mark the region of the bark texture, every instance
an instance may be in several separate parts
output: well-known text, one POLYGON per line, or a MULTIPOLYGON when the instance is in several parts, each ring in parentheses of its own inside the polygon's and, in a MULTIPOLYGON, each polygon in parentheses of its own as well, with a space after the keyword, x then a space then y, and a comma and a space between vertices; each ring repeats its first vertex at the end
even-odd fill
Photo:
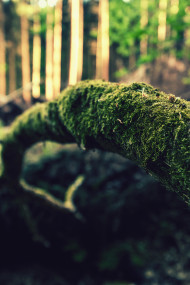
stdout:
POLYGON ((157 178, 169 189, 176 192, 187 202, 189 202, 190 196, 190 103, 182 99, 171 94, 166 94, 151 86, 144 83, 134 83, 130 85, 121 84, 98 81, 85 81, 77 84, 64 90, 58 98, 51 102, 36 105, 20 116, 13 124, 10 131, 4 138, 2 151, 3 171, 2 169, 1 179, 10 185, 18 185, 24 153, 31 145, 40 141, 50 140, 65 143, 77 142, 83 149, 91 149, 96 148, 117 153, 136 162, 149 173, 157 178))

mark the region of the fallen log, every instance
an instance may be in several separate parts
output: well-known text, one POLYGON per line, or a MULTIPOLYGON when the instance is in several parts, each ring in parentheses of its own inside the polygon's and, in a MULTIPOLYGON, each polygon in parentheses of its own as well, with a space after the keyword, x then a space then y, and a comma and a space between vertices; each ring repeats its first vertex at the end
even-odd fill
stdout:
MULTIPOLYGON (((98 81, 84 81, 65 89, 57 99, 53 101, 35 105, 15 120, 10 129, 9 133, 4 136, 2 143, 2 160, 3 164, 1 178, 1 182, 8 185, 11 190, 15 189, 15 185, 19 185, 19 181, 24 153, 29 147, 38 142, 48 140, 63 143, 72 143, 77 142, 80 147, 87 150, 96 148, 117 153, 136 162, 140 166, 157 179, 167 188, 178 193, 186 202, 189 202, 190 194, 190 103, 172 94, 166 94, 151 86, 144 83, 134 83, 130 85, 121 84, 98 81)), ((38 199, 38 195, 34 195, 38 199)))

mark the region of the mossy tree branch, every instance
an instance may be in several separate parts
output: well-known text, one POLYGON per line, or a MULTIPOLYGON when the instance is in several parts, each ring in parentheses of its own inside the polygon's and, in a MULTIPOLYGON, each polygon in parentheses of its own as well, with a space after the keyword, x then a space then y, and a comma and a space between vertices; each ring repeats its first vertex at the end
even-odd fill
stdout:
POLYGON ((4 137, 2 153, 3 169, 1 178, 8 184, 14 186, 18 183, 21 170, 24 151, 36 142, 48 140, 64 143, 68 143, 77 142, 83 149, 91 149, 96 148, 117 153, 136 162, 149 173, 157 178, 169 189, 175 191, 188 202, 190 197, 190 103, 175 96, 170 94, 166 94, 151 86, 143 83, 134 83, 130 85, 111 83, 99 81, 85 81, 64 90, 60 96, 54 101, 37 105, 33 107, 20 116, 12 125, 10 132, 4 137))

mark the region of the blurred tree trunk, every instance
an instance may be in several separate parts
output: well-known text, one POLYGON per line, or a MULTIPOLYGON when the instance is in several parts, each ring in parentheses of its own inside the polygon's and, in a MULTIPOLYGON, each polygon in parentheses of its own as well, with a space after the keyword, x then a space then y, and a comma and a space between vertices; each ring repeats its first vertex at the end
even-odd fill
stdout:
POLYGON ((46 99, 49 100, 53 99, 54 95, 53 90, 53 25, 52 27, 53 23, 54 17, 52 9, 50 8, 47 13, 46 16, 46 76, 45 89, 46 99))
POLYGON ((69 85, 74 85, 77 81, 77 73, 78 59, 79 39, 79 7, 80 1, 78 0, 72 0, 70 1, 71 19, 71 32, 70 51, 70 58, 69 77, 69 85))
POLYGON ((97 47, 96 62, 96 78, 99 79, 109 80, 109 1, 107 0, 100 0, 99 5, 98 29, 97 47))
POLYGON ((32 82, 33 86, 32 87, 32 93, 34 98, 36 98, 40 97, 40 80, 41 54, 41 39, 39 34, 40 26, 40 19, 38 14, 34 15, 33 26, 33 30, 34 34, 33 39, 33 65, 32 82))
POLYGON ((29 103, 31 102, 31 92, 29 88, 30 78, 30 60, 29 41, 29 23, 26 15, 22 14, 21 17, 21 48, 22 66, 22 77, 23 93, 23 97, 26 102, 29 103))
POLYGON ((102 36, 101 25, 102 27, 101 20, 102 22, 101 11, 101 0, 99 2, 98 20, 98 27, 97 42, 96 59, 96 79, 98 79, 102 78, 102 45, 101 47, 102 43, 101 40, 102 36))
POLYGON ((81 0, 71 0, 70 2, 71 14, 71 39, 70 54, 70 58, 69 79, 69 85, 73 85, 74 84, 79 80, 81 79, 82 75, 83 55, 83 1, 81 0))
POLYGON ((1 0, 0 2, 0 95, 6 95, 6 45, 4 33, 4 23, 5 17, 3 9, 3 4, 1 0))
POLYGON ((17 28, 18 18, 20 24, 20 19, 19 19, 15 9, 15 4, 10 3, 11 8, 13 9, 7 10, 6 18, 8 23, 7 28, 7 41, 8 61, 8 82, 7 86, 8 92, 9 94, 15 91, 17 87, 16 65, 16 59, 17 51, 18 39, 20 44, 20 37, 18 36, 18 32, 20 35, 20 31, 17 28))
POLYGON ((53 76, 54 92, 54 96, 56 96, 60 93, 61 87, 61 60, 62 40, 62 0, 59 0, 55 8, 55 17, 54 36, 54 44, 53 63, 53 76))
POLYGON ((167 0, 159 0, 159 7, 158 24, 158 41, 163 42, 166 38, 166 33, 167 29, 165 28, 167 28, 166 24, 167 16, 167 0))
POLYGON ((39 34, 40 30, 40 19, 39 14, 35 14, 34 16, 33 23, 33 34, 34 32, 33 41, 33 63, 32 82, 32 94, 34 98, 39 98, 40 96, 40 79, 41 61, 41 38, 39 34))
POLYGON ((135 44, 134 43, 130 48, 129 63, 129 68, 130 70, 134 69, 134 68, 136 64, 136 52, 135 54, 136 50, 135 44))
MULTIPOLYGON (((170 0, 168 4, 169 8, 168 6, 169 9, 168 9, 171 16, 174 17, 174 14, 177 19, 177 15, 179 11, 179 0, 170 0)), ((167 30, 167 31, 168 38, 172 38, 174 37, 175 39, 176 35, 176 30, 172 30, 172 25, 168 25, 167 30)), ((171 47, 175 52, 176 54, 176 44, 173 40, 172 42, 172 46, 171 47)))
MULTIPOLYGON (((142 31, 143 29, 144 31, 148 23, 148 0, 141 0, 141 19, 140 23, 142 31)), ((147 55, 148 41, 148 37, 147 35, 143 35, 143 37, 140 42, 140 51, 141 55, 147 55)))
POLYGON ((16 90, 16 48, 14 44, 14 42, 12 42, 10 47, 9 50, 8 54, 9 66, 9 93, 11 93, 16 90))
POLYGON ((186 12, 185 19, 187 24, 188 22, 188 26, 184 32, 184 58, 187 63, 190 61, 190 54, 189 56, 190 48, 190 6, 185 8, 187 9, 184 11, 186 12))
POLYGON ((81 80, 82 79, 83 65, 83 48, 84 34, 83 36, 84 30, 84 15, 83 6, 83 2, 84 1, 80 0, 79 13, 79 50, 78 63, 77 78, 77 82, 81 80))
POLYGON ((171 0, 170 7, 170 12, 173 14, 177 14, 179 10, 179 0, 171 0))

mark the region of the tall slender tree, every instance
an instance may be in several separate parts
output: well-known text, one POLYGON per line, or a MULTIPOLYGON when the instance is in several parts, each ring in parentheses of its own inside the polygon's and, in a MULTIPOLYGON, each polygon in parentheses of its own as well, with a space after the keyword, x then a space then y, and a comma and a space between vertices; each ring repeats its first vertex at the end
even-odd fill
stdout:
MULTIPOLYGON (((22 67, 22 80, 23 92, 23 96, 24 100, 28 103, 30 103, 31 99, 31 93, 29 84, 31 80, 30 77, 30 60, 29 41, 29 24, 27 16, 26 12, 25 14, 23 8, 23 12, 21 15, 21 47, 22 67)), ((21 4, 26 7, 28 5, 25 3, 21 4)))
POLYGON ((16 48, 14 42, 14 40, 11 44, 10 48, 9 46, 8 56, 9 72, 9 93, 11 93, 15 91, 16 89, 16 48))
POLYGON ((158 40, 160 41, 164 41, 166 38, 166 27, 167 11, 167 0, 159 0, 159 7, 158 24, 158 40))
POLYGON ((20 33, 20 31, 18 31, 18 21, 20 25, 20 19, 17 14, 15 9, 16 7, 15 3, 10 2, 6 4, 6 30, 8 58, 8 84, 7 88, 9 94, 15 91, 16 89, 17 76, 16 75, 16 59, 17 51, 18 41, 20 42, 20 39, 18 40, 18 33, 20 33))
POLYGON ((98 30, 97 46, 96 65, 96 78, 101 78, 107 80, 109 80, 109 1, 107 0, 100 0, 99 3, 99 9, 98 30))
POLYGON ((102 78, 102 45, 101 47, 102 41, 101 42, 102 35, 101 25, 102 26, 101 20, 102 22, 101 7, 101 0, 100 0, 99 4, 98 17, 98 29, 97 42, 96 59, 96 79, 98 79, 102 78))
MULTIPOLYGON (((141 9, 141 19, 140 21, 141 29, 145 30, 146 27, 148 23, 148 0, 141 0, 140 5, 141 3, 140 11, 141 9)), ((144 36, 143 34, 143 37, 140 42, 140 49, 141 55, 145 55, 147 54, 148 42, 148 37, 146 33, 144 36)))
POLYGON ((0 95, 6 95, 6 46, 4 32, 4 21, 5 17, 3 9, 3 4, 1 0, 0 2, 0 95))
POLYGON ((48 13, 47 11, 46 20, 46 78, 45 87, 46 99, 49 100, 53 99, 54 95, 53 90, 53 19, 54 21, 53 9, 51 8, 50 7, 48 13))
POLYGON ((83 6, 83 2, 84 1, 80 0, 79 7, 79 49, 78 64, 77 77, 77 81, 80 81, 82 79, 83 65, 83 51, 84 31, 84 15, 83 6))
POLYGON ((187 25, 188 23, 187 27, 184 32, 184 57, 186 61, 189 61, 190 59, 189 53, 190 49, 190 6, 187 6, 185 10, 186 14, 185 16, 186 20, 187 25))
POLYGON ((170 10, 172 14, 177 14, 179 10, 179 0, 171 0, 170 6, 170 10))
POLYGON ((83 7, 82 0, 71 0, 70 2, 71 14, 71 37, 70 58, 69 79, 69 85, 73 85, 74 84, 79 80, 81 79, 82 75, 83 52, 83 7))
POLYGON ((40 97, 40 79, 41 61, 41 38, 39 34, 40 28, 40 18, 37 10, 35 14, 34 13, 33 24, 33 34, 34 32, 33 41, 33 63, 32 82, 32 94, 34 98, 36 98, 40 97))
POLYGON ((54 92, 54 96, 56 96, 59 94, 61 87, 61 59, 62 39, 62 0, 61 0, 59 1, 58 1, 56 6, 55 9, 55 16, 54 35, 54 44, 53 63, 53 78, 54 92))

